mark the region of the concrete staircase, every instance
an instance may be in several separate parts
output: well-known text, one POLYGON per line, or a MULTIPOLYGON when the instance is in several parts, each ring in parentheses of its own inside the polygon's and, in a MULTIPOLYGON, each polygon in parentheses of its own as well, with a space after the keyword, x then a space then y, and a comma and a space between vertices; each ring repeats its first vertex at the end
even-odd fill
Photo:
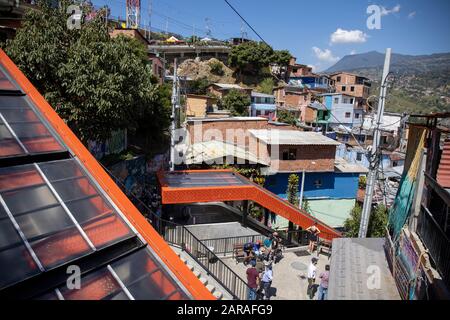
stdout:
POLYGON ((216 299, 221 300, 232 300, 233 298, 217 281, 207 274, 207 271, 203 269, 200 265, 185 252, 182 251, 181 248, 174 246, 170 246, 176 253, 180 258, 182 262, 186 264, 186 265, 194 274, 207 289, 211 292, 216 299))

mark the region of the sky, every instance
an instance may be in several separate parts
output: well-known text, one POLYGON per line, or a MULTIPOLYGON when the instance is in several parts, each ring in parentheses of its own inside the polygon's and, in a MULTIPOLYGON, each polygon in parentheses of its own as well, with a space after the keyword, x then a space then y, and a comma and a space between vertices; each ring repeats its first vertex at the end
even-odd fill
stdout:
MULTIPOLYGON (((323 0, 319 1, 309 0, 228 0, 251 25, 263 39, 275 49, 287 49, 297 58, 297 62, 313 66, 316 71, 321 71, 331 66, 345 55, 363 53, 374 50, 384 52, 386 48, 391 47, 394 53, 415 55, 450 52, 450 0, 323 0), (372 17, 379 12, 380 25, 376 25, 377 20, 372 17), (372 10, 367 14, 369 5, 372 10), (372 24, 367 23, 368 18, 372 24)), ((203 37, 210 33, 213 38, 224 39, 240 36, 242 32, 246 32, 249 39, 260 40, 257 36, 223 0, 141 0, 141 24, 146 25, 151 21, 151 26, 154 30, 163 31, 167 30, 184 36, 197 35, 203 37)), ((92 0, 94 4, 100 6, 107 4, 111 9, 113 16, 125 17, 126 0, 92 0)))

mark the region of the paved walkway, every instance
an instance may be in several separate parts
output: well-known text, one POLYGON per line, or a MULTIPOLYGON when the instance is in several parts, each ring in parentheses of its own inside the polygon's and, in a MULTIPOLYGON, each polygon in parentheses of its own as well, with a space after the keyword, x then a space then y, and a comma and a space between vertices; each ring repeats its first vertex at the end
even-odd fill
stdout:
MULTIPOLYGON (((271 300, 310 300, 307 296, 307 288, 308 284, 307 277, 307 268, 313 256, 302 249, 301 252, 302 253, 299 257, 295 252, 301 251, 299 250, 284 252, 283 255, 284 255, 283 259, 273 266, 274 279, 272 285, 271 300)), ((245 280, 246 280, 246 271, 247 267, 243 265, 243 263, 236 264, 236 261, 230 258, 224 258, 223 260, 228 266, 245 280)), ((325 269, 325 265, 330 263, 328 256, 321 254, 317 266, 317 277, 323 272, 325 269)), ((317 287, 320 282, 321 281, 317 278, 316 282, 317 287)), ((314 299, 317 299, 317 291, 314 297, 314 299)), ((317 257, 315 251, 314 256, 317 257)))

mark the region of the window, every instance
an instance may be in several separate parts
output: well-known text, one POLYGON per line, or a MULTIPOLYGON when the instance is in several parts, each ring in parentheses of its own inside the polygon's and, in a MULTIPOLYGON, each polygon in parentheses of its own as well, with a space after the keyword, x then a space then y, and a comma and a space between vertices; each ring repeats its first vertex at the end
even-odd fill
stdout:
POLYGON ((350 112, 346 112, 345 114, 345 118, 350 118, 351 117, 351 113, 350 112))
POLYGON ((296 160, 297 150, 296 148, 291 148, 288 150, 283 151, 283 160, 296 160))
POLYGON ((342 86, 342 91, 346 91, 346 86, 342 86))
POLYGON ((337 97, 335 98, 334 99, 334 103, 337 104, 339 103, 339 98, 337 97))
POLYGON ((355 119, 359 119, 360 115, 359 113, 355 113, 355 119))
POLYGON ((356 158, 357 161, 362 161, 362 153, 357 153, 356 158))
POLYGON ((341 82, 341 76, 338 76, 336 80, 337 82, 341 82))
POLYGON ((354 103, 354 99, 352 97, 350 100, 350 104, 353 104, 354 103))
POLYGON ((346 134, 345 133, 342 137, 342 141, 344 142, 348 142, 349 140, 349 136, 346 134))
POLYGON ((355 91, 355 87, 353 86, 351 86, 350 89, 351 92, 354 92, 355 91))
POLYGON ((347 98, 343 98, 343 102, 344 104, 348 104, 348 102, 349 102, 347 98))
POLYGON ((322 180, 320 179, 318 179, 314 181, 314 186, 317 188, 321 188, 322 186, 322 180))
POLYGON ((362 135, 358 135, 357 138, 358 142, 360 143, 364 143, 366 140, 366 136, 362 135))

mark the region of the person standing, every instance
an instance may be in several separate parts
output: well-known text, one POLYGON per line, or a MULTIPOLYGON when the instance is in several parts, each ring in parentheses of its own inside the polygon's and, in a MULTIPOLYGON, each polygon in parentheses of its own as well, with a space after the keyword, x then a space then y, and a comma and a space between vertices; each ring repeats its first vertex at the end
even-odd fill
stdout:
POLYGON ((272 264, 270 263, 269 262, 266 266, 265 271, 262 277, 262 284, 264 292, 264 300, 270 300, 270 290, 273 278, 272 264))
POLYGON ((316 268, 317 262, 317 258, 313 257, 309 266, 308 265, 308 269, 307 280, 308 278, 307 297, 308 295, 310 299, 313 299, 314 295, 314 286, 316 277, 316 273, 317 267, 316 268))
POLYGON ((317 226, 317 223, 313 223, 315 224, 311 226, 306 229, 307 232, 309 232, 309 245, 308 252, 312 254, 314 250, 314 247, 317 241, 318 241, 318 237, 320 233, 320 231, 317 226))
POLYGON ((259 285, 260 278, 259 277, 259 273, 255 267, 256 263, 253 259, 250 262, 250 266, 247 270, 246 272, 247 276, 247 284, 249 288, 248 287, 247 298, 249 300, 256 300, 257 292, 259 285))
POLYGON ((325 271, 321 273, 319 277, 321 280, 318 293, 318 300, 327 300, 327 293, 328 289, 329 275, 330 265, 326 265, 325 267, 325 271))

